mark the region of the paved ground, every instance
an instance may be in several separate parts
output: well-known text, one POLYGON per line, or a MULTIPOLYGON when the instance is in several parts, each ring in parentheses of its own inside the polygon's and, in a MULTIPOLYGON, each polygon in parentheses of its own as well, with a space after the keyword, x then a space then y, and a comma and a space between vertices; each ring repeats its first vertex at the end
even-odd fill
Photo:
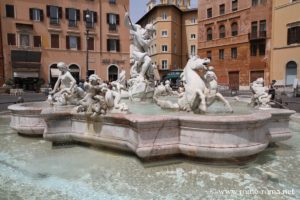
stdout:
POLYGON ((42 93, 26 92, 21 95, 14 96, 7 94, 0 94, 0 111, 5 111, 9 105, 14 104, 17 102, 19 96, 21 96, 24 100, 24 102, 28 102, 43 101, 47 99, 47 97, 46 95, 42 93))

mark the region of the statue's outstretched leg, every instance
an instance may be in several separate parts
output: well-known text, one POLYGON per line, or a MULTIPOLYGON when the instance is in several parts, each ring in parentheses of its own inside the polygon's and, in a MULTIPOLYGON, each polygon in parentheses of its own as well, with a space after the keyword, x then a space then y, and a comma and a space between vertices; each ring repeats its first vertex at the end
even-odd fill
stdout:
POLYGON ((228 108, 229 112, 231 112, 232 114, 233 110, 231 106, 227 100, 221 95, 223 94, 217 93, 216 92, 216 97, 221 101, 222 101, 227 108, 228 108))

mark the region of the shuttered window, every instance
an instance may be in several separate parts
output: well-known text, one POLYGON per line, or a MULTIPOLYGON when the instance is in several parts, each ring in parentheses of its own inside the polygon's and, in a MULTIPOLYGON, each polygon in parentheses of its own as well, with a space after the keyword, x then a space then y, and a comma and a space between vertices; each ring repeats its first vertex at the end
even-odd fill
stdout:
POLYGON ((8 45, 11 45, 15 46, 16 44, 16 35, 13 33, 8 33, 7 35, 7 39, 8 45))
POLYGON ((51 48, 59 48, 59 35, 57 34, 51 34, 51 48))
POLYGON ((34 41, 34 47, 41 47, 41 36, 35 36, 33 37, 34 41))
POLYGON ((287 40, 288 45, 298 43, 300 43, 300 26, 296 26, 294 27, 288 28, 288 42, 287 40))

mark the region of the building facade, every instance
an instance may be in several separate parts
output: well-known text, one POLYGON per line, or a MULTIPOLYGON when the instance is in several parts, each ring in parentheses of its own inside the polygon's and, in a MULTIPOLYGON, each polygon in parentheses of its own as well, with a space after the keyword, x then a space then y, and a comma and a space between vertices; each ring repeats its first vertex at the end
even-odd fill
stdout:
POLYGON ((300 13, 299 15, 300 7, 300 0, 274 0, 273 3, 273 26, 272 39, 271 74, 271 80, 277 80, 279 85, 292 85, 295 79, 300 79, 300 13))
POLYGON ((2 34, 4 54, 5 75, 6 79, 13 78, 18 86, 30 90, 38 79, 44 79, 46 83, 54 84, 59 74, 56 66, 58 62, 62 61, 67 63, 72 74, 77 80, 86 79, 87 69, 88 64, 88 74, 96 73, 104 80, 111 81, 117 79, 119 70, 123 68, 129 73, 129 32, 123 23, 125 14, 124 4, 129 9, 129 0, 81 0, 75 1, 71 0, 57 1, 59 0, 47 1, 23 0, 1 0, 1 6, 2 34), (87 48, 89 53, 89 58, 87 63, 87 48), (87 29, 89 32, 87 38, 87 29))
MULTIPOLYGON (((5 83, 4 70, 4 63, 3 48, 2 38, 1 23, 1 17, 0 19, 0 85, 3 85, 5 83)), ((1 14, 1 10, 0 12, 1 14)))
POLYGON ((259 77, 264 77, 266 86, 269 82, 270 76, 269 70, 270 66, 270 52, 272 21, 272 0, 250 0, 246 1, 242 0, 198 0, 198 22, 199 26, 198 33, 198 54, 202 57, 207 57, 211 58, 211 65, 214 66, 218 77, 218 83, 228 85, 232 89, 238 90, 249 89, 249 84, 259 77))
POLYGON ((197 9, 190 9, 190 1, 179 0, 163 1, 158 2, 151 0, 148 4, 148 11, 137 23, 143 26, 149 23, 153 23, 156 29, 156 33, 152 39, 152 42, 148 51, 152 59, 152 62, 157 65, 161 76, 163 76, 172 70, 183 69, 187 62, 189 55, 195 55, 197 52, 197 9))

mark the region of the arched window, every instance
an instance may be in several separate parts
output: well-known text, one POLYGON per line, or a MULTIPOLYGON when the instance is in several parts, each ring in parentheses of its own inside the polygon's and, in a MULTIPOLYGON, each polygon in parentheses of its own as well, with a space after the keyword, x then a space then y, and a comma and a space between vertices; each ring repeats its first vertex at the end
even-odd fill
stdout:
POLYGON ((208 28, 207 31, 207 39, 208 41, 213 39, 213 37, 212 28, 208 28))
POLYGON ((232 36, 237 36, 238 34, 238 24, 239 23, 235 22, 234 23, 233 22, 231 26, 232 36))
POLYGON ((225 38, 226 35, 225 30, 225 26, 223 25, 222 24, 219 28, 219 38, 225 38))
POLYGON ((111 65, 108 70, 108 78, 109 82, 116 81, 118 78, 118 67, 114 65, 111 65))
POLYGON ((287 63, 286 68, 286 85, 291 85, 295 82, 294 81, 297 77, 297 63, 293 61, 291 61, 287 63))

